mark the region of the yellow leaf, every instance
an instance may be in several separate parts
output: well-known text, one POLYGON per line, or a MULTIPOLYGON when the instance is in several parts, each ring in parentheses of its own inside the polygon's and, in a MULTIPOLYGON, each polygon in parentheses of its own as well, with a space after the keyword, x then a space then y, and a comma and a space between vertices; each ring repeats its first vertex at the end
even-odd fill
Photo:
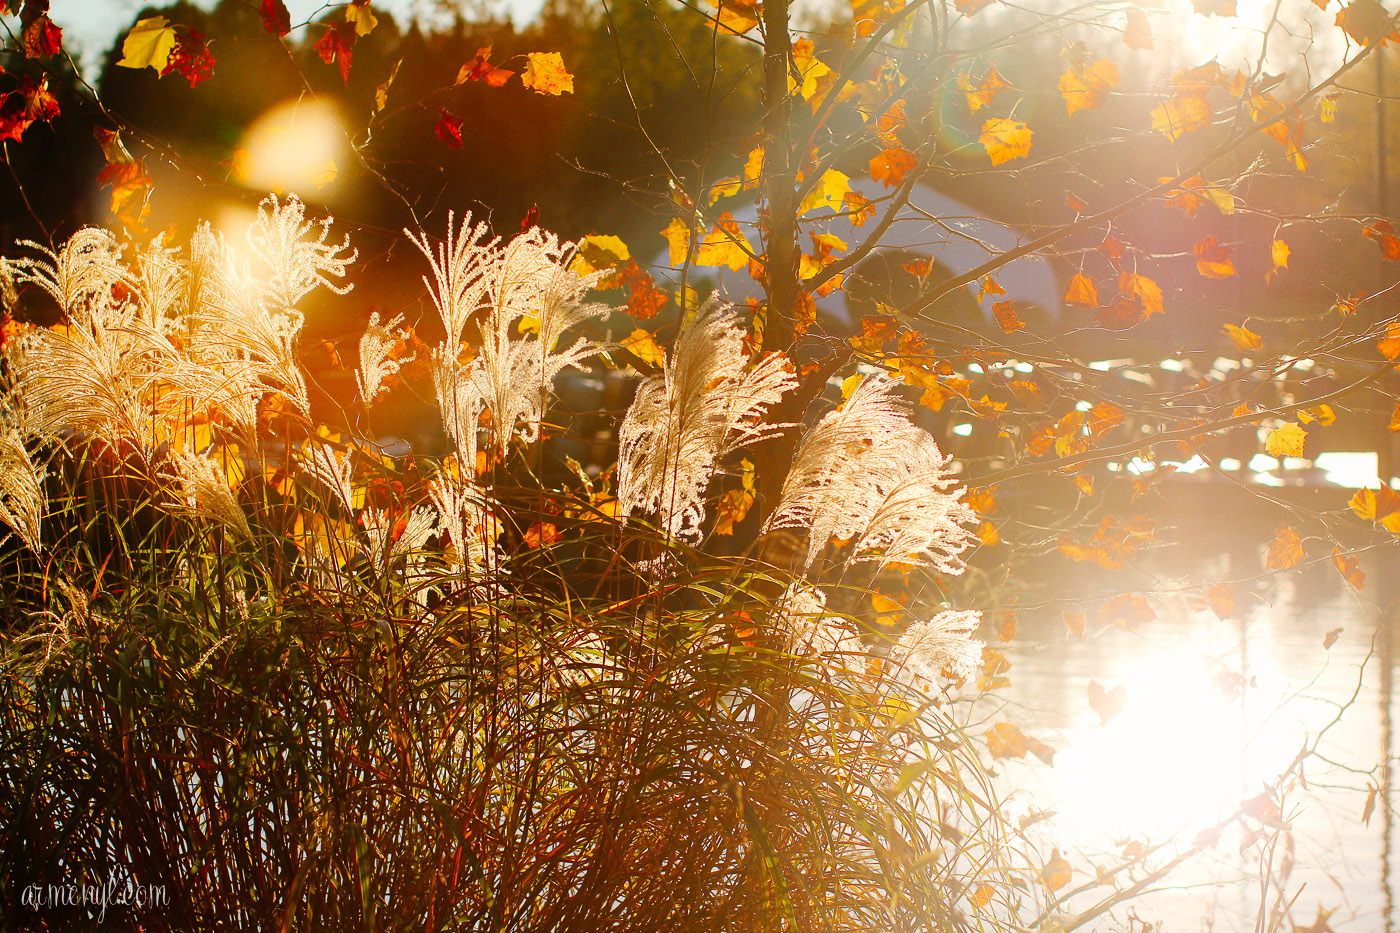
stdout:
POLYGON ((1200 195, 1213 203, 1222 214, 1231 215, 1235 210, 1235 200, 1233 195, 1224 188, 1216 186, 1206 186, 1199 191, 1200 195))
POLYGON ((799 39, 792 45, 792 66, 802 78, 800 82, 789 72, 788 78, 789 92, 795 91, 804 99, 808 99, 817 92, 819 80, 832 74, 831 69, 815 57, 813 43, 806 39, 799 39))
POLYGON ((1083 638, 1085 634, 1087 618, 1086 614, 1082 612, 1071 611, 1067 609, 1062 614, 1064 623, 1071 634, 1078 638, 1083 638))
POLYGON ((590 234, 580 240, 569 270, 581 276, 613 267, 631 258, 628 247, 618 236, 590 234))
POLYGON ((717 9, 716 18, 722 32, 734 35, 742 35, 756 26, 761 18, 762 4, 756 0, 707 0, 708 5, 717 9))
POLYGON ((1278 239, 1273 239, 1271 250, 1272 268, 1265 278, 1270 280, 1279 270, 1287 267, 1291 253, 1289 246, 1285 241, 1278 239))
POLYGON ((1142 303, 1145 319, 1156 313, 1163 313, 1164 309, 1162 292, 1158 283, 1151 278, 1133 273, 1125 273, 1120 276, 1119 288, 1125 294, 1134 296, 1142 303))
POLYGON ((1388 427, 1388 431, 1392 433, 1400 433, 1400 403, 1397 403, 1391 417, 1388 427))
POLYGON ((1196 94, 1189 94, 1169 99, 1151 112, 1152 129, 1162 133, 1173 142, 1184 133, 1196 131, 1209 126, 1213 116, 1213 112, 1205 96, 1196 94))
POLYGON ((334 182, 338 175, 338 167, 333 160, 328 159, 317 168, 309 171, 307 179, 319 190, 334 182))
POLYGON ((1224 324, 1223 330, 1231 339, 1240 351, 1260 350, 1262 346, 1262 337, 1245 327, 1228 324, 1224 324))
POLYGON ((620 341, 620 345, 645 362, 657 367, 663 367, 665 363, 665 353, 652 334, 639 328, 633 330, 628 337, 620 341))
POLYGON ((970 898, 975 907, 979 908, 986 907, 991 901, 995 893, 995 890, 992 885, 986 882, 981 882, 971 893, 970 898))
POLYGON ((1400 534, 1400 495, 1383 485, 1379 490, 1365 489, 1358 490, 1349 503, 1353 511, 1361 518, 1375 521, 1393 533, 1400 534))
POLYGON ((1069 117, 1079 110, 1087 110, 1099 107, 1110 91, 1120 83, 1121 79, 1116 64, 1106 59, 1101 59, 1086 67, 1078 63, 1072 63, 1060 79, 1058 87, 1066 103, 1069 117))
POLYGON ((714 227, 701 243, 696 253, 695 260, 696 265, 705 266, 726 266, 734 272, 747 267, 753 249, 730 212, 725 212, 714 227))
POLYGON ((1004 118, 993 118, 987 120, 984 124, 980 139, 994 166, 1028 155, 1032 144, 1032 132, 1024 123, 1004 118))
POLYGON ((163 16, 153 16, 139 20, 127 35, 122 46, 123 57, 117 64, 124 67, 137 68, 151 67, 161 74, 167 66, 169 58, 176 44, 176 33, 163 16))
POLYGON ((1286 424, 1275 430, 1269 436, 1266 443, 1266 449, 1269 455, 1275 457, 1304 457, 1304 447, 1307 435, 1305 431, 1297 422, 1286 424))
POLYGON ((1041 877, 1046 887, 1052 891, 1058 890, 1068 884, 1072 876, 1072 870, 1067 860, 1060 854, 1059 850, 1055 849, 1050 860, 1041 871, 1041 877))
POLYGON ((851 191, 849 176, 838 170, 830 169, 825 172, 818 183, 804 198, 799 208, 799 215, 824 207, 838 213, 844 211, 846 194, 851 191))
POLYGON ((984 521, 978 531, 978 536, 983 546, 990 547, 1000 543, 1002 539, 995 525, 988 521, 984 521))
POLYGON ((1318 113, 1319 121, 1325 124, 1334 122, 1336 118, 1338 107, 1339 94, 1334 92, 1319 98, 1318 105, 1318 113))
POLYGON ((1324 427, 1332 425, 1336 420, 1335 413, 1328 404, 1321 404, 1315 408, 1298 411, 1299 420, 1305 424, 1310 424, 1315 422, 1320 426, 1324 427))
POLYGON ((688 257, 690 240, 690 227, 678 218, 672 218, 667 227, 661 232, 663 237, 667 240, 669 247, 669 262, 674 267, 678 267, 684 264, 688 257))
POLYGON ((560 52, 532 52, 527 54, 527 63, 521 74, 522 84, 538 93, 557 96, 566 93, 574 93, 573 76, 565 69, 560 52))
POLYGON ((379 23, 370 8, 370 0, 354 0, 345 9, 346 21, 353 24, 357 37, 363 37, 369 35, 379 23))

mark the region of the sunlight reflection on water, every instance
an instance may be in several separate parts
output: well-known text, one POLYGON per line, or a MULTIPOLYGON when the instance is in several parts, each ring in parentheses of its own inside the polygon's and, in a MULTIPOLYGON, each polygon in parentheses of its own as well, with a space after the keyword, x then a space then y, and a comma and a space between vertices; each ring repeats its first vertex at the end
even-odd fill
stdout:
MULTIPOLYGON (((1275 868, 1290 853, 1294 866, 1283 882, 1286 897, 1299 896, 1292 916, 1302 927, 1313 922, 1318 908, 1337 908, 1330 921, 1335 930, 1382 930, 1392 899, 1383 840, 1389 823, 1380 798, 1367 825, 1362 818, 1369 787, 1381 784, 1388 683, 1370 649, 1379 614, 1335 576, 1285 577, 1240 600, 1240 618, 1222 619, 1182 598, 1154 601, 1159 617, 1135 633, 1091 626, 1086 639, 1070 635, 1058 616, 1022 621, 1022 640, 1002 648, 1011 662, 1010 686, 995 692, 1006 708, 987 713, 989 723, 1006 717, 1058 749, 1052 768, 1029 759, 998 762, 1002 787, 1055 815, 1036 829, 1043 844, 1081 853, 1073 882, 1078 885, 1119 860, 1129 842, 1168 842, 1170 852, 1188 850, 1199 832, 1231 814, 1285 771, 1303 746, 1331 723, 1318 750, 1279 801, 1291 828, 1276 852, 1275 868), (1122 686, 1121 712, 1098 703, 1111 717, 1105 725, 1089 700, 1092 681, 1111 699, 1122 686), (1330 630, 1342 629, 1329 649, 1323 644, 1330 630), (1355 692, 1357 700, 1336 717, 1355 692)), ((1218 842, 1171 875, 1172 888, 1133 903, 1139 918, 1167 923, 1166 929, 1254 930, 1260 898, 1259 859, 1268 835, 1252 840, 1247 823, 1235 822, 1225 829, 1218 842)), ((1127 905, 1087 929, 1126 929, 1127 905)), ((1220 580, 1220 566, 1205 569, 1220 580)))

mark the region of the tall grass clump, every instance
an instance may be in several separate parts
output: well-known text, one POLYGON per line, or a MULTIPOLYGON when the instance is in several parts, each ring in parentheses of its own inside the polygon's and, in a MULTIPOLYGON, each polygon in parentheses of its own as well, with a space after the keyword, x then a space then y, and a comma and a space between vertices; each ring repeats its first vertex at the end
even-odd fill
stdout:
POLYGON ((7 299, 28 288, 60 306, 60 325, 15 327, 4 348, 0 419, 0 594, 5 621, 0 679, 0 894, 11 927, 60 930, 92 926, 89 908, 25 905, 29 886, 106 880, 164 887, 163 903, 107 913, 105 923, 128 929, 785 930, 1000 930, 1035 889, 1012 853, 978 761, 940 697, 979 666, 978 613, 939 604, 939 577, 959 573, 971 521, 934 442, 910 422, 890 382, 873 375, 807 425, 771 424, 765 415, 795 384, 786 358, 747 353, 745 325, 730 308, 712 304, 682 319, 663 366, 642 380, 619 428, 617 467, 590 471, 571 461, 569 483, 543 481, 557 379, 567 370, 615 363, 595 275, 570 270, 571 245, 535 228, 503 243, 479 225, 449 221, 446 240, 408 233, 427 258, 426 291, 443 333, 423 367, 451 451, 390 458, 370 440, 370 405, 405 374, 403 318, 373 319, 360 342, 357 408, 333 427, 313 422, 310 380, 297 358, 303 299, 318 289, 344 293, 355 253, 294 200, 267 199, 252 226, 246 260, 207 225, 180 251, 159 240, 136 252, 99 229, 82 230, 60 249, 3 263, 7 299), (758 523, 748 454, 780 431, 801 432, 792 469, 758 523), (859 608, 893 579, 907 596, 899 612, 879 618, 859 608))

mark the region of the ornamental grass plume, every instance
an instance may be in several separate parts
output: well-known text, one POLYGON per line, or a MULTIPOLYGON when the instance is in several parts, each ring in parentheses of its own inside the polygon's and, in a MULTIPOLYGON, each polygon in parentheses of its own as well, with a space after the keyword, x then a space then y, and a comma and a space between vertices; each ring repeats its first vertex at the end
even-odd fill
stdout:
POLYGON ((772 353, 752 364, 743 349, 744 335, 731 308, 710 301, 683 325, 661 375, 643 379, 619 430, 618 502, 623 519, 639 508, 658 513, 660 526, 676 539, 698 539, 704 517, 704 494, 719 462, 728 455, 787 426, 762 423, 764 413, 797 383, 788 361, 782 354, 772 353))

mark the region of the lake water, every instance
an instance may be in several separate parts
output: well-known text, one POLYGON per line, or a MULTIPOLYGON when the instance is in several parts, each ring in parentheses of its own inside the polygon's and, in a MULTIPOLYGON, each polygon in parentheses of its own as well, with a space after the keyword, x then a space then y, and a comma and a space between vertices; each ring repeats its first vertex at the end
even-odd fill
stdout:
MULTIPOLYGON (((1400 586, 1396 568, 1365 562, 1369 580, 1358 593, 1323 559, 1304 572, 1262 573, 1261 554, 1233 550, 1156 571, 1168 594, 1151 598, 1159 617, 1134 632, 1098 624, 1092 611, 1084 638, 1067 629, 1059 609, 1022 613, 1018 636, 1007 645, 992 644, 1010 660, 1009 683, 977 708, 975 734, 1004 719, 1058 750, 1050 767, 1031 757, 999 762, 999 785, 1016 808, 1052 810, 1054 815, 1030 831, 1039 845, 1067 853, 1074 872, 1066 892, 1093 880, 1096 871, 1122 863, 1134 843, 1164 845, 1132 878, 1191 848, 1198 835, 1251 799, 1267 823, 1271 801, 1287 831, 1274 833, 1252 818, 1225 826, 1216 844, 1191 857, 1157 885, 1165 890, 1123 904, 1080 929, 1143 931, 1142 920, 1169 930, 1255 931, 1263 899, 1267 912, 1292 900, 1291 919, 1276 928, 1308 927, 1326 909, 1334 931, 1389 931, 1397 884, 1387 767, 1393 728, 1390 667, 1395 657, 1386 610, 1400 586), (1236 580, 1237 616, 1221 619, 1195 596, 1169 592, 1224 578, 1236 580), (1321 734, 1321 741, 1276 798, 1260 797, 1321 734), (1091 682, 1103 689, 1099 706, 1111 717, 1106 724, 1090 703, 1091 682), (1374 788, 1372 813, 1363 818, 1374 788)), ((1070 898, 1065 912, 1072 915, 1099 902, 1110 889, 1101 887, 1070 898)))

